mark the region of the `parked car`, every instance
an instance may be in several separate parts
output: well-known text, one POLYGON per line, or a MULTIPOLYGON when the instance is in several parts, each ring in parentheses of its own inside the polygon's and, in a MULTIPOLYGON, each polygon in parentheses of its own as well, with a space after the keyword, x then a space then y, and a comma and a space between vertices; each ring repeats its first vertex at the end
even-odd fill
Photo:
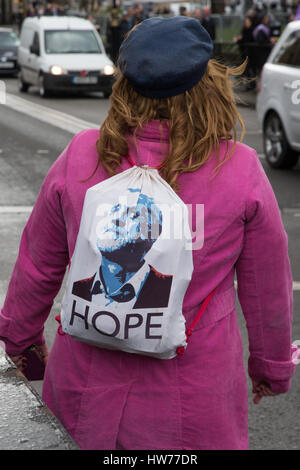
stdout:
POLYGON ((19 44, 19 39, 15 32, 10 28, 2 28, 1 26, 0 31, 0 74, 13 74, 17 73, 18 69, 17 60, 17 52, 19 44))
POLYGON ((18 60, 20 69, 19 80, 19 90, 25 93, 31 85, 39 86, 40 95, 44 97, 52 91, 58 90, 65 91, 102 91, 107 97, 111 92, 115 69, 113 62, 107 57, 102 41, 93 24, 89 21, 81 18, 73 17, 42 16, 25 19, 22 26, 20 38, 20 46, 18 52, 18 60))
POLYGON ((267 161, 274 168, 291 168, 297 164, 300 152, 300 20, 288 24, 274 47, 263 68, 260 80, 257 101, 257 111, 259 120, 263 130, 264 150, 267 161))

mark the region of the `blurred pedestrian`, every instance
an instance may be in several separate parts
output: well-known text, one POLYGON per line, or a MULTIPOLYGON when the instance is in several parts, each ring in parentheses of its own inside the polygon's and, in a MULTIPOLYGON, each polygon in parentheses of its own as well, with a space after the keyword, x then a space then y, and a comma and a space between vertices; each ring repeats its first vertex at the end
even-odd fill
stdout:
POLYGON ((37 12, 39 17, 42 16, 44 16, 45 8, 45 6, 41 4, 38 6, 38 12, 37 12))
POLYGON ((44 11, 44 16, 52 16, 53 14, 52 5, 51 3, 47 3, 47 5, 44 11))
POLYGON ((254 8, 250 8, 246 13, 246 17, 250 18, 252 23, 253 28, 255 28, 259 23, 259 15, 258 11, 254 8))
POLYGON ((270 43, 271 34, 271 30, 269 26, 268 25, 269 21, 269 17, 268 14, 263 13, 260 17, 259 24, 255 28, 253 32, 253 36, 255 40, 256 41, 260 44, 263 44, 270 43))
POLYGON ((271 30, 269 26, 269 15, 264 12, 263 12, 260 17, 259 23, 253 31, 253 36, 254 40, 259 47, 256 47, 256 52, 255 56, 256 64, 258 72, 261 70, 269 55, 271 51, 272 47, 274 43, 274 40, 271 35, 271 30))
POLYGON ((89 14, 87 19, 91 22, 99 34, 100 34, 100 26, 97 22, 93 14, 89 13, 91 14, 89 14))
MULTIPOLYGON (((248 60, 246 69, 245 70, 245 76, 248 78, 252 78, 256 77, 256 59, 255 61, 256 53, 256 48, 254 47, 253 26, 251 17, 245 16, 243 27, 240 34, 232 40, 239 45, 241 56, 243 61, 247 59, 248 60)), ((247 84, 247 88, 255 88, 255 82, 253 81, 247 84)))
POLYGON ((294 20, 300 20, 300 4, 299 2, 294 18, 294 20))
MULTIPOLYGON (((234 100, 231 77, 241 75, 244 65, 233 70, 211 59, 214 44, 207 33, 196 19, 179 16, 172 18, 150 18, 133 30, 122 44, 119 61, 120 71, 111 94, 111 106, 100 130, 88 129, 76 135, 48 172, 21 239, 19 253, 9 285, 4 305, 0 312, 0 338, 6 343, 6 352, 16 360, 31 343, 38 344, 47 363, 42 398, 82 449, 129 450, 147 449, 240 450, 248 448, 248 395, 234 281, 237 275, 238 295, 248 330, 250 355, 248 365, 255 402, 288 391, 295 368, 292 358, 291 331, 293 287, 286 235, 276 199, 256 152, 251 148, 236 141, 238 122, 244 131, 244 125, 234 100), (194 330, 184 354, 168 360, 101 348, 75 340, 67 331, 68 325, 60 325, 48 360, 43 331, 45 323, 74 252, 86 191, 132 166, 148 166, 149 174, 143 183, 145 192, 154 172, 159 172, 168 191, 189 206, 205 205, 205 244, 192 251, 194 270, 182 307, 187 326, 191 325, 200 306, 209 293, 215 290, 214 296, 194 330)), ((144 286, 142 278, 118 278, 119 289, 108 291, 102 273, 93 286, 93 277, 80 282, 89 296, 106 296, 108 312, 114 299, 127 304, 125 292, 134 300, 144 286)), ((75 321, 84 328, 93 328, 88 305, 84 311, 74 311, 75 321)), ((162 286, 148 292, 148 303, 163 297, 162 286)), ((161 286, 172 276, 160 274, 154 269, 151 275, 160 280, 155 286, 161 286)), ((116 281, 121 267, 113 263, 106 268, 116 281)), ((145 329, 157 338, 160 318, 145 329)), ((139 326, 144 317, 140 313, 130 315, 139 320, 131 323, 131 329, 139 326)), ((106 237, 107 256, 112 255, 112 239, 106 237)), ((142 253, 140 243, 131 245, 132 254, 142 253)), ((110 322, 105 333, 96 328, 100 336, 112 336, 110 322)), ((118 261, 132 267, 130 256, 124 259, 124 252, 118 261)), ((95 239, 95 234, 85 227, 89 242, 95 239)), ((119 235, 114 241, 123 247, 124 239, 119 235)), ((116 218, 112 224, 119 227, 120 220, 116 218)), ((166 236, 162 243, 169 244, 166 236)))
POLYGON ((129 29, 130 29, 138 24, 139 24, 144 20, 144 16, 143 7, 141 4, 136 4, 133 10, 133 13, 130 19, 129 20, 129 29))
POLYGON ((193 17, 199 21, 201 24, 202 22, 202 13, 200 8, 196 8, 194 12, 193 17))
POLYGON ((162 12, 162 16, 167 17, 172 17, 173 15, 173 14, 170 9, 169 7, 164 7, 162 12))
POLYGON ((203 10, 202 26, 204 27, 210 36, 212 40, 215 40, 216 36, 215 26, 215 22, 213 18, 211 16, 211 11, 210 7, 206 6, 203 10))
POLYGON ((26 17, 33 17, 37 16, 37 12, 33 4, 31 4, 33 3, 29 4, 26 15, 28 16, 26 17))
POLYGON ((234 42, 240 44, 251 42, 253 42, 254 38, 253 37, 253 30, 254 30, 252 22, 252 18, 248 16, 246 16, 243 23, 243 27, 240 34, 234 38, 234 42))
POLYGON ((119 26, 120 28, 120 43, 123 42, 125 36, 128 32, 130 29, 130 18, 129 14, 127 10, 125 10, 122 15, 119 26))
POLYGON ((59 16, 60 10, 59 11, 59 7, 56 3, 52 3, 52 15, 55 16, 59 16))
POLYGON ((15 19, 18 31, 19 35, 20 34, 23 22, 25 17, 24 13, 24 9, 22 5, 20 5, 17 13, 16 14, 15 19))
POLYGON ((187 16, 187 8, 184 6, 180 6, 179 9, 179 15, 182 16, 187 16))
POLYGON ((108 52, 112 60, 115 64, 117 59, 120 45, 121 44, 120 23, 118 11, 115 7, 111 12, 108 23, 107 27, 106 36, 107 34, 108 52))

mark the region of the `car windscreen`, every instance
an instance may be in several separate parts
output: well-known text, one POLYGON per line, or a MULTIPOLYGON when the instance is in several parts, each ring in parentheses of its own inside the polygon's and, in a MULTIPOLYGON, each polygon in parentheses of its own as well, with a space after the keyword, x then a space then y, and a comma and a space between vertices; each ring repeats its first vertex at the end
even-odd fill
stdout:
POLYGON ((9 46, 18 46, 20 41, 19 40, 18 36, 13 32, 5 31, 0 31, 0 46, 1 48, 9 46))
POLYGON ((48 54, 53 54, 92 53, 102 53, 99 44, 93 31, 87 30, 88 31, 82 30, 49 30, 45 32, 45 52, 48 54))

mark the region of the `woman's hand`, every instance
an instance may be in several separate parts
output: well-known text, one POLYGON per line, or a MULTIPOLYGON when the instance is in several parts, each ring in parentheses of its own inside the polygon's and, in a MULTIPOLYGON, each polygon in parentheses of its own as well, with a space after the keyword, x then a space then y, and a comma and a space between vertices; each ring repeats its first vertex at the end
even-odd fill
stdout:
MULTIPOLYGON (((49 354, 49 350, 47 344, 45 343, 41 343, 43 344, 35 344, 34 346, 36 350, 36 352, 40 357, 45 366, 46 366, 49 354)), ((18 355, 14 355, 10 357, 18 369, 23 373, 27 366, 27 358, 22 354, 18 355)))
POLYGON ((34 345, 38 354, 39 354, 41 358, 44 363, 45 367, 46 366, 49 354, 49 350, 47 344, 45 343, 43 343, 39 345, 34 345))
POLYGON ((270 387, 266 382, 262 381, 256 381, 252 379, 252 383, 253 387, 252 386, 252 391, 255 395, 253 399, 254 404, 258 404, 260 401, 262 397, 273 396, 277 395, 277 393, 272 392, 271 388, 270 387))
POLYGON ((18 369, 23 373, 27 365, 27 361, 26 357, 21 354, 19 355, 8 356, 10 357, 10 358, 14 363, 18 369))
POLYGON ((237 35, 239 36, 235 36, 233 39, 233 42, 236 43, 243 38, 242 37, 241 35, 237 35))

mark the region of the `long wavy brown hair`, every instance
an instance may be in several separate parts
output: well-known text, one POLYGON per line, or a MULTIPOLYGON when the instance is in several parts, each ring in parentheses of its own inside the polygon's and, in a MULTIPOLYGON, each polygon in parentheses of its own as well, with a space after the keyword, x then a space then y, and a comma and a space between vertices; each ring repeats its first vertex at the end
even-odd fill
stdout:
POLYGON ((101 163, 111 177, 115 174, 124 157, 128 155, 128 145, 126 134, 142 128, 148 122, 154 120, 166 121, 169 128, 169 153, 164 158, 160 172, 161 176, 172 186, 175 191, 179 190, 177 179, 180 174, 198 170, 208 159, 212 151, 216 152, 216 171, 233 155, 237 139, 237 132, 236 125, 239 121, 241 128, 241 140, 243 139, 245 128, 243 120, 238 111, 233 91, 233 81, 230 77, 239 76, 244 72, 246 63, 234 68, 230 68, 214 60, 210 60, 205 74, 195 86, 182 94, 173 97, 160 99, 152 99, 144 97, 137 93, 119 70, 110 99, 111 105, 107 116, 100 129, 99 138, 96 145, 99 157, 95 172, 101 163), (231 150, 226 152, 220 161, 219 149, 220 141, 233 139, 234 144, 231 150))

